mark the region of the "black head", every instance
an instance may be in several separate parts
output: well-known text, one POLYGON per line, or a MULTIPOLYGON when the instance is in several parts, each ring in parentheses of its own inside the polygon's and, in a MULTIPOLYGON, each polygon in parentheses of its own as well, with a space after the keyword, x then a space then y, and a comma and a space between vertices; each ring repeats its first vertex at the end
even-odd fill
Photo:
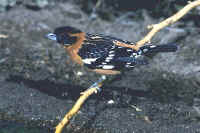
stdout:
POLYGON ((74 35, 78 33, 82 33, 81 32, 80 30, 73 27, 66 26, 64 27, 59 27, 54 30, 54 33, 51 33, 47 34, 47 38, 52 39, 50 40, 55 40, 59 43, 63 45, 70 45, 76 42, 78 38, 75 36, 74 35))

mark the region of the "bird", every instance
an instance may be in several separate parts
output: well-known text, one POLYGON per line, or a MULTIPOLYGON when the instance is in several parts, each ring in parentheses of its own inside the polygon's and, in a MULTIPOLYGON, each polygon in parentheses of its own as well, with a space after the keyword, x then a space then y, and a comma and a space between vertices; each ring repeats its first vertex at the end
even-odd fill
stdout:
POLYGON ((124 71, 132 70, 135 67, 139 65, 144 65, 149 63, 144 57, 153 54, 151 53, 168 52, 173 52, 177 51, 177 44, 175 43, 161 44, 157 45, 150 43, 148 43, 138 49, 135 48, 135 43, 110 36, 101 34, 96 34, 86 33, 77 28, 69 26, 62 26, 56 28, 53 33, 48 33, 46 36, 48 39, 53 40, 62 45, 66 52, 73 62, 86 67, 90 70, 103 75, 101 79, 97 82, 92 85, 92 87, 97 86, 98 83, 106 79, 104 75, 115 75, 119 74, 124 71))

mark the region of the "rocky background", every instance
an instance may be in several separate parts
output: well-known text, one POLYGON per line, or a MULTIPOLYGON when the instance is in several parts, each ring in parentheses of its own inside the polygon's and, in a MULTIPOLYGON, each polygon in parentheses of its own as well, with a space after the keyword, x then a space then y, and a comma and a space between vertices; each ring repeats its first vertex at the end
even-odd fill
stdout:
MULTIPOLYGON (((35 127, 45 129, 43 132, 53 132, 54 128, 71 107, 79 96, 81 92, 98 79, 99 75, 88 72, 85 68, 81 68, 77 65, 70 62, 69 58, 61 47, 54 42, 48 40, 44 37, 48 32, 52 32, 54 28, 65 25, 77 27, 84 31, 92 33, 100 33, 116 37, 135 42, 145 36, 148 30, 146 29, 147 25, 157 23, 170 16, 188 3, 184 0, 165 0, 161 1, 153 0, 146 1, 142 0, 127 0, 123 1, 119 0, 71 0, 67 1, 63 0, 0 0, 0 34, 6 35, 0 39, 0 131, 8 126, 11 122, 17 124, 24 124, 28 127, 35 127)), ((149 64, 124 73, 121 77, 111 84, 104 86, 101 92, 89 98, 76 116, 71 120, 70 124, 66 127, 64 132, 109 133, 170 133, 196 133, 200 132, 200 54, 200 30, 199 28, 200 8, 196 8, 185 16, 182 20, 162 30, 153 38, 152 43, 160 44, 173 42, 179 44, 179 50, 175 53, 160 53, 149 58, 149 64)))

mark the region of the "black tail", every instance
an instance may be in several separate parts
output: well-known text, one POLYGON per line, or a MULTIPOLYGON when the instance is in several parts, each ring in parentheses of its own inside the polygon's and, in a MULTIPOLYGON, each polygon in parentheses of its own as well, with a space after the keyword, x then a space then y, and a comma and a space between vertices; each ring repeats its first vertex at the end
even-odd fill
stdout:
POLYGON ((178 50, 177 44, 171 43, 170 44, 158 45, 151 45, 153 44, 146 45, 140 48, 142 51, 144 55, 151 54, 151 53, 164 52, 173 52, 177 51, 177 48, 178 50))

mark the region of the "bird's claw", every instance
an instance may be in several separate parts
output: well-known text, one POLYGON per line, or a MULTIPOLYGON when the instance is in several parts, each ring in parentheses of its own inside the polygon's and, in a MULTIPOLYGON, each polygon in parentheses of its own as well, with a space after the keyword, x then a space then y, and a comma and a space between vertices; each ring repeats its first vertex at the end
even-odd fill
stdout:
POLYGON ((89 87, 89 89, 92 88, 96 88, 97 91, 94 93, 100 92, 102 89, 97 85, 100 83, 96 82, 94 84, 89 87))
POLYGON ((89 87, 90 88, 96 88, 97 91, 94 93, 101 92, 102 89, 99 87, 99 83, 100 85, 105 79, 106 81, 106 76, 104 75, 102 75, 100 79, 89 87))

